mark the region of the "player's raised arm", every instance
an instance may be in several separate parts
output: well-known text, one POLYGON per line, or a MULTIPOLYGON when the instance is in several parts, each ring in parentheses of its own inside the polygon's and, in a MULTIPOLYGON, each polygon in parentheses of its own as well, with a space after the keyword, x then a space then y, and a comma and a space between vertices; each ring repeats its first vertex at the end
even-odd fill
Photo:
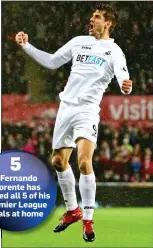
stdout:
POLYGON ((121 49, 117 48, 113 53, 112 55, 113 63, 114 72, 116 77, 122 93, 125 94, 130 94, 132 90, 132 82, 133 81, 129 80, 129 74, 126 63, 126 59, 124 54, 121 49))
POLYGON ((71 40, 66 44, 62 47, 56 52, 54 54, 50 54, 40 50, 31 45, 28 41, 28 35, 23 32, 20 32, 16 35, 15 39, 18 45, 20 45, 25 52, 37 62, 46 68, 50 69, 54 69, 58 68, 64 64, 68 62, 72 59, 72 55, 71 50, 72 49, 74 40, 73 39, 71 40))

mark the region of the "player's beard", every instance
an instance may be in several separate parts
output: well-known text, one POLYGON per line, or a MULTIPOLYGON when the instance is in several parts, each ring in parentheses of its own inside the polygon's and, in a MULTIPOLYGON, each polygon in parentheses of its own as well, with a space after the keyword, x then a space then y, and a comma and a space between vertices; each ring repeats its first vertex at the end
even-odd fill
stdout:
POLYGON ((90 36, 94 36, 96 39, 100 39, 103 35, 105 28, 100 26, 96 27, 92 27, 94 28, 91 30, 89 30, 89 34, 90 36))

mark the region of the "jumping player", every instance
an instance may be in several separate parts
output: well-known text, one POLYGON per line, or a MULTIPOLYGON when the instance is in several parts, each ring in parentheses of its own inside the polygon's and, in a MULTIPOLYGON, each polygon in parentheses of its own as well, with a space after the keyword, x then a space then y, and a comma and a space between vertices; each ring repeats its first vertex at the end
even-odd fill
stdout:
POLYGON ((99 118, 100 102, 105 91, 115 74, 123 94, 129 94, 132 89, 132 82, 129 78, 129 74, 127 69, 125 56, 119 46, 110 38, 110 34, 116 25, 117 21, 117 13, 109 6, 99 6, 95 11, 90 19, 89 32, 89 36, 79 36, 74 38, 53 54, 50 54, 37 49, 28 42, 28 35, 23 32, 19 32, 16 36, 16 42, 22 47, 24 51, 36 61, 43 66, 50 69, 55 69, 72 60, 72 66, 69 78, 63 92, 60 93, 60 105, 56 120, 53 137, 53 150, 51 163, 57 171, 58 181, 61 188, 67 210, 60 223, 54 230, 54 232, 60 232, 64 230, 70 225, 82 219, 83 221, 83 237, 85 241, 91 242, 95 240, 95 233, 93 227, 93 215, 94 211, 96 187, 95 178, 92 165, 92 159, 97 140, 99 118), (73 149, 76 145, 78 150, 78 164, 80 172, 79 187, 82 200, 83 210, 83 214, 77 203, 75 188, 75 180, 73 172, 69 163, 69 159, 73 149))

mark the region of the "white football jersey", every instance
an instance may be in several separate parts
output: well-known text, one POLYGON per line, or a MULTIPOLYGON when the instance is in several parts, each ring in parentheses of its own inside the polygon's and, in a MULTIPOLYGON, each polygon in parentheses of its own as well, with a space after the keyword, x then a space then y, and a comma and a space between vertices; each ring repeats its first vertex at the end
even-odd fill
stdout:
POLYGON ((70 103, 78 104, 82 101, 89 101, 95 103, 99 105, 102 98, 103 94, 114 76, 115 75, 121 89, 123 80, 129 79, 129 75, 127 67, 126 62, 125 56, 120 47, 115 43, 113 39, 106 40, 102 39, 98 40, 92 36, 79 36, 74 38, 67 43, 56 52, 54 54, 50 54, 37 49, 35 47, 28 43, 24 46, 23 50, 40 64, 47 68, 51 69, 55 69, 72 60, 72 65, 70 75, 67 82, 63 92, 60 93, 60 100, 70 103))

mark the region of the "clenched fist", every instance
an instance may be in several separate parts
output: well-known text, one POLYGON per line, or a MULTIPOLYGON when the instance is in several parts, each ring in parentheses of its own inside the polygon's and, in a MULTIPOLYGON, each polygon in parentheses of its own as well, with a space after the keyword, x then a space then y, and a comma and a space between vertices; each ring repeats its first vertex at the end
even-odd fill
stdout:
POLYGON ((28 41, 28 35, 23 32, 20 32, 16 34, 15 39, 18 45, 20 45, 22 48, 28 41))
POLYGON ((128 94, 130 92, 132 85, 132 81, 130 80, 124 80, 122 86, 122 90, 126 93, 128 94))

